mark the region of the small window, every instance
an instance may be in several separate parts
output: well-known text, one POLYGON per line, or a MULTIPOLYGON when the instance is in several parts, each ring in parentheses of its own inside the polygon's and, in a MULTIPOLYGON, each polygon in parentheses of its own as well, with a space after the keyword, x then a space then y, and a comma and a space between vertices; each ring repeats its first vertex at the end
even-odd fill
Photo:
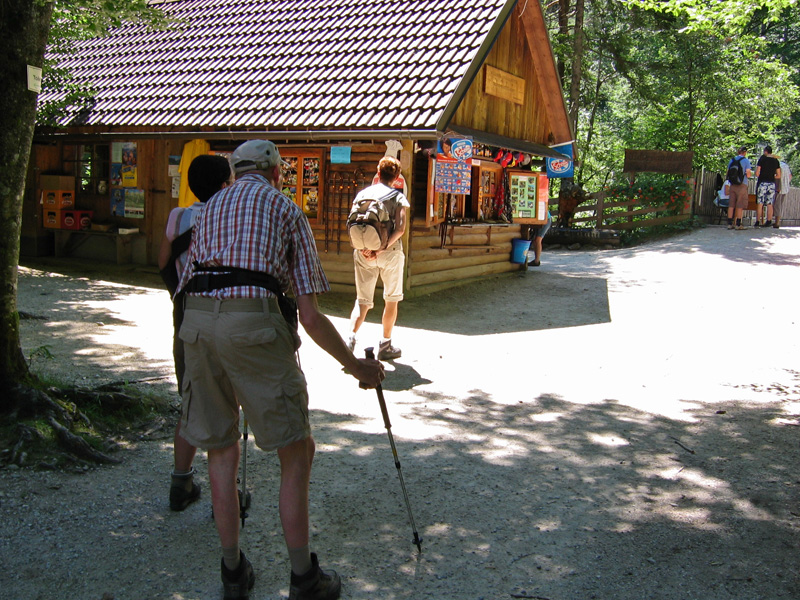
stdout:
POLYGON ((77 195, 82 196, 107 195, 109 191, 110 157, 110 146, 106 144, 85 144, 81 145, 64 145, 64 166, 67 171, 75 175, 77 184, 77 195))

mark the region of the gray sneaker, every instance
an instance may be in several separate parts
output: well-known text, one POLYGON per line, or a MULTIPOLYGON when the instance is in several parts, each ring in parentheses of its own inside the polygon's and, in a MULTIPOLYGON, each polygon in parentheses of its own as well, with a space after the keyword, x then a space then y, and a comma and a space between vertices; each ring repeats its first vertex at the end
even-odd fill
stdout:
POLYGON ((379 350, 377 356, 378 360, 392 360, 400 357, 402 353, 400 349, 392 346, 391 344, 391 340, 379 343, 379 350))
POLYGON ((319 566, 318 558, 315 553, 311 553, 312 568, 302 576, 291 573, 289 600, 335 600, 340 597, 341 587, 341 579, 335 571, 323 571, 319 566))
POLYGON ((348 349, 352 352, 354 351, 356 343, 356 339, 355 336, 351 336, 348 340, 346 344, 348 349))

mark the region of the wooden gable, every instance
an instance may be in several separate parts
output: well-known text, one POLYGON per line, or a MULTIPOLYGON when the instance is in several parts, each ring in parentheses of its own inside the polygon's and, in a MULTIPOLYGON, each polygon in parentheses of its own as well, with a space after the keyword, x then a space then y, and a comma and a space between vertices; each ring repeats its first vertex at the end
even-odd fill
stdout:
POLYGON ((546 146, 570 142, 573 138, 541 7, 537 1, 516 5, 496 39, 484 62, 475 72, 471 83, 447 127, 455 130, 484 132, 511 139, 525 141, 546 146))

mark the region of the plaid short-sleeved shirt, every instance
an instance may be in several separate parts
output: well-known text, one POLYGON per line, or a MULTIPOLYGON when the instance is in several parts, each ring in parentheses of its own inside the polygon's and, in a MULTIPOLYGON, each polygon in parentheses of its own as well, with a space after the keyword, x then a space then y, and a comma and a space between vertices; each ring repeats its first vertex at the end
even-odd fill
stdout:
MULTIPOLYGON (((291 287, 295 296, 329 291, 330 287, 320 263, 312 231, 305 216, 298 206, 272 186, 265 177, 257 174, 246 174, 209 200, 196 223, 186 265, 182 273, 178 289, 182 289, 191 278, 194 262, 205 267, 222 266, 242 268, 267 273, 277 278, 285 292, 291 287)), ((236 298, 258 298, 272 295, 266 289, 253 286, 238 286, 198 294, 221 299, 236 298)))

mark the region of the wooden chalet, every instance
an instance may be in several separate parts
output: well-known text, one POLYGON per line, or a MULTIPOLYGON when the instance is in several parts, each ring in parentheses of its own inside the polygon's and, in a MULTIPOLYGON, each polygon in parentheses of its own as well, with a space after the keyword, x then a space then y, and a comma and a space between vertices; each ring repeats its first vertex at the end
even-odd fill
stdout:
MULTIPOLYGON (((246 139, 263 138, 275 142, 294 168, 287 176, 286 192, 304 209, 315 233, 326 274, 335 290, 353 290, 353 262, 344 224, 354 194, 372 181, 379 158, 388 153, 400 158, 412 211, 404 245, 407 254, 405 288, 408 297, 477 278, 518 269, 510 260, 512 240, 520 236, 520 219, 505 222, 496 210, 505 169, 494 157, 528 175, 543 170, 541 158, 561 156, 550 147, 573 141, 540 3, 536 0, 476 0, 466 3, 443 0, 333 0, 315 3, 304 0, 152 0, 172 19, 168 28, 158 32, 141 25, 123 26, 103 37, 80 42, 69 56, 56 57, 78 85, 93 90, 89 98, 60 113, 59 127, 38 126, 31 158, 23 220, 22 253, 84 256, 154 264, 170 209, 194 201, 180 172, 198 152, 228 153, 246 139), (474 148, 467 189, 442 191, 442 161, 437 161, 437 141, 444 139, 471 139, 474 148)), ((40 95, 41 103, 58 101, 60 92, 40 95)))

